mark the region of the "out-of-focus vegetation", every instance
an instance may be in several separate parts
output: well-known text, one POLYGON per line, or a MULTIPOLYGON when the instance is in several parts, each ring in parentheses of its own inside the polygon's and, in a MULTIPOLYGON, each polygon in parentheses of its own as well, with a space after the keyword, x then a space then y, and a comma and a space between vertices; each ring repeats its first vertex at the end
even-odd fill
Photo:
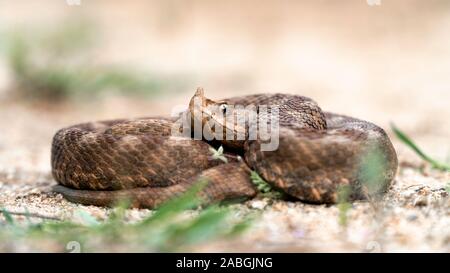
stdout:
POLYGON ((375 199, 381 197, 383 192, 387 189, 386 180, 384 174, 384 170, 388 167, 386 163, 385 158, 382 151, 376 147, 371 147, 368 151, 363 157, 361 161, 361 167, 360 171, 359 178, 365 191, 369 198, 375 199))
POLYGON ((251 171, 251 173, 250 178, 252 182, 257 188, 261 194, 262 196, 274 199, 281 199, 286 198, 286 195, 282 192, 281 191, 274 188, 260 176, 257 172, 253 171, 251 171))
POLYGON ((412 139, 403 132, 393 124, 391 124, 391 127, 396 136, 406 145, 412 149, 417 155, 425 161, 431 164, 432 167, 439 170, 444 171, 450 171, 450 165, 445 164, 438 161, 432 158, 423 152, 412 140, 412 139))
POLYGON ((351 187, 346 185, 347 186, 343 186, 339 187, 338 191, 338 195, 337 206, 339 211, 338 222, 342 227, 346 228, 348 223, 348 214, 349 210, 353 207, 349 200, 350 199, 351 191, 351 187))
MULTIPOLYGON (((360 182, 365 197, 371 204, 373 208, 376 208, 378 203, 387 189, 386 178, 384 175, 384 170, 388 167, 383 154, 376 146, 373 146, 368 149, 361 158, 360 162, 358 178, 360 182)), ((352 194, 354 194, 354 189, 349 185, 343 185, 338 188, 337 205, 339 211, 338 218, 338 223, 344 228, 346 228, 348 224, 348 214, 352 207, 352 194)))
POLYGON ((126 205, 120 205, 112 210, 107 220, 101 222, 83 210, 77 211, 76 216, 83 221, 64 221, 46 220, 36 224, 28 218, 28 223, 19 223, 14 220, 14 216, 6 210, 0 210, 7 222, 0 222, 0 251, 20 251, 14 248, 19 241, 30 247, 25 251, 41 251, 53 246, 62 251, 71 250, 71 245, 78 244, 81 252, 112 251, 149 251, 153 252, 164 251, 177 251, 193 245, 216 239, 229 238, 240 234, 248 228, 253 216, 244 217, 235 215, 234 210, 229 207, 221 207, 213 205, 199 211, 186 211, 204 203, 197 195, 205 183, 198 183, 181 196, 170 201, 163 205, 151 215, 136 223, 127 222, 126 215, 126 205))
POLYGON ((182 76, 165 76, 148 73, 123 66, 109 66, 95 64, 95 56, 92 56, 92 50, 97 44, 99 35, 91 23, 77 21, 77 23, 66 22, 54 29, 43 31, 21 31, 7 34, 5 38, 7 42, 5 53, 15 80, 13 92, 23 98, 51 100, 58 100, 86 98, 92 99, 107 92, 117 93, 125 95, 153 95, 158 94, 163 90, 176 90, 182 87, 187 78, 182 76))

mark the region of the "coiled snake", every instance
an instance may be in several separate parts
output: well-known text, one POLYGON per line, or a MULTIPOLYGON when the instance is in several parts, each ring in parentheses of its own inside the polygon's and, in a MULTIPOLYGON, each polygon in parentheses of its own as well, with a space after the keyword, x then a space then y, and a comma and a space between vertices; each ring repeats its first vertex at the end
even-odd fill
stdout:
POLYGON ((254 170, 272 186, 299 200, 315 203, 336 203, 340 186, 349 186, 352 190, 350 196, 352 200, 366 198, 368 194, 362 167, 363 158, 375 150, 381 157, 382 167, 379 171, 379 186, 375 192, 382 193, 387 190, 395 175, 397 168, 396 153, 385 131, 372 123, 345 116, 323 112, 313 100, 302 96, 282 94, 263 94, 235 97, 216 102, 205 97, 202 89, 198 89, 189 104, 187 124, 192 127, 197 121, 203 126, 204 132, 229 133, 234 137, 210 141, 193 139, 192 135, 183 137, 172 135, 177 118, 145 118, 129 120, 116 120, 81 124, 59 130, 53 138, 51 157, 52 173, 58 184, 54 189, 70 201, 91 205, 111 206, 121 199, 129 199, 135 207, 153 208, 184 192, 201 178, 209 182, 200 193, 208 203, 237 198, 251 198, 258 192, 250 179, 250 170, 254 170), (261 105, 275 105, 278 110, 278 147, 272 151, 260 149, 264 141, 260 138, 250 139, 248 133, 244 133, 244 139, 237 139, 238 130, 250 128, 250 121, 240 127, 223 117, 232 117, 238 112, 230 105, 255 106, 257 115, 262 115, 259 110, 261 105), (211 147, 224 146, 225 153, 222 159, 211 155, 211 147), (212 120, 223 126, 220 130, 207 126, 212 120), (220 119, 217 111, 225 113, 220 119))

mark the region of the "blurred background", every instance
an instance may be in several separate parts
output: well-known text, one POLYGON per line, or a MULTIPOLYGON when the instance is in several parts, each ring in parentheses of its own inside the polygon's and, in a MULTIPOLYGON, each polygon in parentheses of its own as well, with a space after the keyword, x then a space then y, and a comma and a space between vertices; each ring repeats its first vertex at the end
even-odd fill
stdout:
MULTIPOLYGON (((381 1, 379 5, 369 5, 366 0, 329 1, 190 1, 129 1, 122 3, 103 0, 72 0, 12 1, 0 0, 0 97, 8 104, 1 107, 15 107, 11 103, 48 103, 45 108, 65 105, 56 111, 59 117, 63 116, 62 111, 71 111, 66 104, 76 102, 75 111, 92 103, 96 106, 75 120, 90 119, 96 117, 132 116, 139 114, 169 113, 172 105, 185 103, 197 86, 203 86, 210 97, 227 96, 261 92, 285 92, 302 94, 314 98, 325 109, 369 119, 382 125, 393 121, 421 137, 432 131, 433 136, 443 141, 435 144, 439 147, 449 143, 442 138, 449 135, 450 126, 444 126, 450 113, 448 105, 450 58, 450 2, 445 0, 419 1, 409 0, 381 1), (130 105, 129 99, 138 101, 130 105)), ((446 151, 438 148, 437 153, 446 151)))
MULTIPOLYGON (((434 158, 444 161, 450 157, 450 82, 450 0, 350 0, 344 1, 326 0, 306 1, 282 0, 213 1, 209 0, 142 0, 120 1, 92 0, 64 0, 16 1, 0 0, 0 177, 6 180, 14 178, 32 185, 38 176, 50 174, 49 158, 51 138, 58 128, 85 121, 169 114, 175 105, 185 105, 198 86, 204 87, 207 97, 216 98, 263 92, 281 92, 305 95, 316 100, 323 109, 372 121, 386 129, 392 135, 388 125, 393 122, 407 133, 434 158)), ((392 138, 401 161, 420 162, 416 155, 392 138)))
POLYGON ((420 1, 414 0, 378 1, 355 0, 329 1, 213 1, 201 0, 129 1, 122 3, 103 0, 70 0, 14 1, 0 0, 0 152, 9 154, 0 157, 0 168, 49 170, 48 157, 51 137, 58 128, 78 122, 98 119, 169 114, 174 105, 185 105, 197 86, 204 87, 208 96, 215 98, 261 92, 281 92, 301 94, 313 98, 325 109, 370 120, 386 128, 393 121, 408 133, 435 157, 443 159, 450 154, 450 106, 449 78, 450 68, 450 2, 445 0, 420 1))

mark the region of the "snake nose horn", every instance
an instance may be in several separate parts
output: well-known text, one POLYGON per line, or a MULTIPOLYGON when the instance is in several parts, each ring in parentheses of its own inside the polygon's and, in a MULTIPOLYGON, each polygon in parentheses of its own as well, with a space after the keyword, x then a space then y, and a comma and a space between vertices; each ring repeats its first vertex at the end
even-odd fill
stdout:
POLYGON ((204 91, 202 87, 198 87, 194 95, 191 99, 189 105, 189 107, 193 109, 197 107, 202 107, 206 105, 206 101, 204 95, 204 91))
POLYGON ((198 96, 203 97, 204 95, 204 89, 202 87, 198 87, 196 91, 195 96, 198 96))

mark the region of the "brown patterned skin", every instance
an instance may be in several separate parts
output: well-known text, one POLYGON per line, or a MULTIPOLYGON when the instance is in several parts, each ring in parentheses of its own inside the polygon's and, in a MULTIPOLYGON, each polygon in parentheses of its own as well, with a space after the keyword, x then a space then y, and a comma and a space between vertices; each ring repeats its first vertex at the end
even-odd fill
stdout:
POLYGON ((227 155, 229 163, 224 165, 222 161, 211 158, 210 145, 205 142, 189 139, 174 139, 170 138, 172 120, 163 118, 133 120, 121 120, 82 124, 59 130, 54 137, 52 148, 52 174, 59 185, 55 186, 54 190, 64 195, 68 200, 88 205, 112 206, 122 199, 129 199, 134 207, 153 208, 190 188, 196 182, 204 178, 209 182, 201 194, 207 202, 212 203, 231 199, 250 198, 257 194, 249 177, 249 169, 245 163, 238 161, 236 156, 227 155))
POLYGON ((374 124, 349 117, 323 112, 315 102, 306 97, 282 94, 261 94, 231 98, 216 102, 206 98, 200 88, 191 100, 189 109, 192 114, 192 124, 197 120, 204 125, 211 119, 218 121, 225 129, 235 133, 242 129, 216 117, 214 111, 222 105, 277 105, 279 109, 280 124, 279 147, 274 151, 260 151, 262 140, 220 140, 225 149, 244 156, 245 162, 232 155, 227 155, 230 163, 224 163, 211 157, 210 146, 206 141, 189 139, 172 139, 170 130, 174 120, 163 118, 149 118, 134 120, 121 120, 82 124, 60 130, 54 137, 52 148, 52 164, 53 176, 60 185, 55 187, 55 191, 62 193, 68 200, 85 204, 108 206, 123 198, 131 199, 133 206, 152 208, 185 191, 202 177, 210 183, 200 194, 209 202, 217 202, 229 199, 254 197, 257 192, 249 178, 249 167, 260 174, 266 181, 290 195, 303 201, 317 203, 336 203, 339 186, 348 185, 353 189, 351 199, 363 199, 367 197, 367 192, 361 180, 361 159, 375 148, 380 151, 384 161, 380 192, 386 191, 393 179, 397 169, 397 159, 395 151, 385 132, 374 124), (194 98, 200 99, 202 105, 193 105, 194 98))
POLYGON ((185 192, 197 182, 206 181, 208 182, 207 186, 200 192, 200 196, 205 203, 216 203, 221 201, 232 200, 247 199, 256 195, 256 191, 251 183, 249 179, 250 171, 246 164, 242 162, 232 162, 234 163, 223 164, 207 169, 192 177, 179 183, 168 186, 158 187, 141 187, 130 189, 125 189, 108 191, 84 190, 75 189, 60 185, 54 186, 55 191, 61 193, 70 201, 88 205, 107 206, 112 206, 121 200, 131 201, 131 207, 151 208, 155 208, 174 197, 176 197, 185 192))

